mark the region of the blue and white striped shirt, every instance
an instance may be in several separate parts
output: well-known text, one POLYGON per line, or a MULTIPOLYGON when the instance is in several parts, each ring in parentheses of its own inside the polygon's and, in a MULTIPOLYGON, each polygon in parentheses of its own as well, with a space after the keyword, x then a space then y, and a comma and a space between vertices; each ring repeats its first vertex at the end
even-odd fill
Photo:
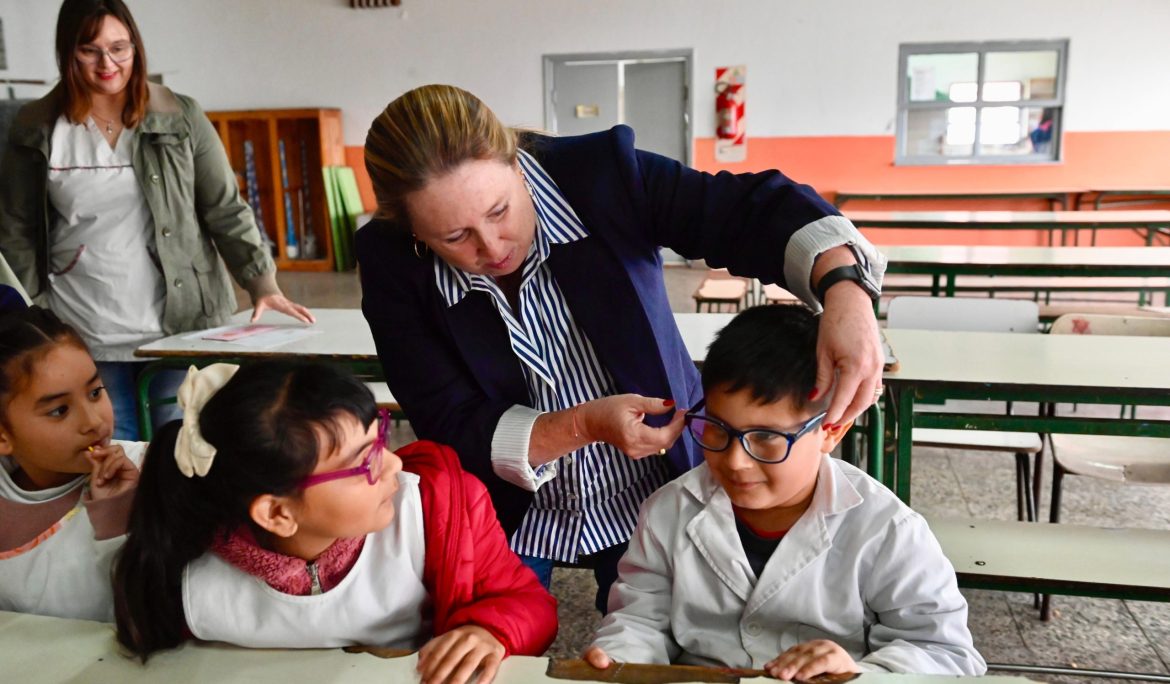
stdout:
MULTIPOLYGON (((450 307, 472 291, 482 291, 490 298, 507 327, 512 349, 521 362, 533 408, 545 412, 567 409, 584 402, 618 393, 613 379, 597 358, 594 348, 577 325, 547 263, 551 245, 565 244, 588 237, 586 229, 553 181, 530 155, 520 150, 518 158, 536 209, 537 223, 533 243, 523 264, 519 296, 520 318, 515 317, 502 291, 491 276, 465 273, 436 257, 434 261, 436 284, 450 307)), ((516 553, 574 563, 579 555, 592 554, 628 540, 635 527, 641 502, 669 478, 665 461, 657 456, 634 461, 609 444, 594 442, 536 470, 536 498, 510 542, 516 553)), ((515 455, 526 462, 528 453, 515 455)))

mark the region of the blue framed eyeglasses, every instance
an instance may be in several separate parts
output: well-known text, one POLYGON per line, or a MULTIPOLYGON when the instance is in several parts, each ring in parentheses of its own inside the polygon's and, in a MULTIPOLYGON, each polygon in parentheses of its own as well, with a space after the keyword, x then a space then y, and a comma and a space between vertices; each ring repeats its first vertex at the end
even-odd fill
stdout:
POLYGON ((717 419, 704 415, 705 400, 702 400, 684 416, 688 434, 700 446, 708 451, 721 452, 727 450, 734 439, 738 439, 745 452, 756 461, 767 464, 782 464, 789 456, 794 443, 821 424, 827 414, 823 412, 807 420, 795 433, 789 433, 765 429, 738 430, 717 419))

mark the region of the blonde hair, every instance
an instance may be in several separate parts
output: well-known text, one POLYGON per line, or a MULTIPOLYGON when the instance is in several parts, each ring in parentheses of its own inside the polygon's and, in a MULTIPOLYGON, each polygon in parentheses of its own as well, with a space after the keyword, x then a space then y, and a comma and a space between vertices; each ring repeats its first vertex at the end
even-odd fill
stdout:
POLYGON ((456 86, 433 84, 416 88, 393 100, 373 122, 367 135, 364 151, 365 164, 373 185, 380 214, 406 227, 410 223, 403 203, 406 196, 424 187, 428 182, 449 172, 465 162, 475 160, 496 160, 510 165, 515 162, 517 153, 517 133, 503 125, 491 110, 475 95, 456 86))

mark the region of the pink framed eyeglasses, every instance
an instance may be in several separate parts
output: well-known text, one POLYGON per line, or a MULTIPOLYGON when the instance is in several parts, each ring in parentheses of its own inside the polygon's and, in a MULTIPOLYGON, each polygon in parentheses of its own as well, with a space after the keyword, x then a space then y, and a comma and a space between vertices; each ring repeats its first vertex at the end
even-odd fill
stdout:
POLYGON ((389 411, 385 409, 380 409, 377 416, 378 424, 377 435, 368 453, 359 466, 352 468, 331 471, 307 476, 297 485, 302 489, 327 482, 359 475, 364 475, 370 485, 376 484, 379 480, 382 471, 383 457, 387 439, 390 433, 390 418, 389 411))

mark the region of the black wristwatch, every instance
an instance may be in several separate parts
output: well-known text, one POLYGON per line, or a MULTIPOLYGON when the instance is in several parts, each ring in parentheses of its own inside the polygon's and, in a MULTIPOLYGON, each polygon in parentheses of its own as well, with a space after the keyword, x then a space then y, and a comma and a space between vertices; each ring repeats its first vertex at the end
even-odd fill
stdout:
POLYGON ((880 297, 880 292, 868 273, 860 264, 855 263, 850 265, 834 268, 823 275, 817 284, 816 293, 818 299, 823 305, 828 289, 833 285, 844 280, 855 281, 874 301, 880 297))

